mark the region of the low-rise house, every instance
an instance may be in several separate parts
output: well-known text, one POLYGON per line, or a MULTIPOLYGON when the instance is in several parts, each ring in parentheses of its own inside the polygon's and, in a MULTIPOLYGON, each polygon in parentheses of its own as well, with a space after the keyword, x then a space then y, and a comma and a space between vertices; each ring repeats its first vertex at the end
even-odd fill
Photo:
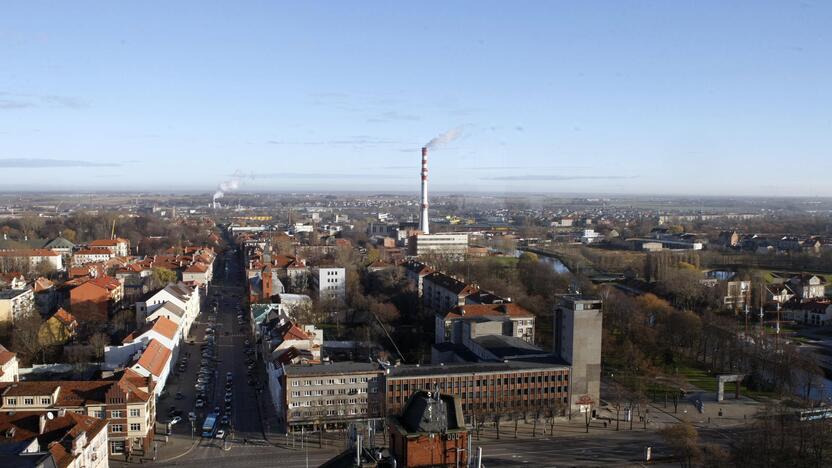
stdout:
MULTIPOLYGON (((107 420, 60 410, 48 413, 32 411, 0 413, 0 434, 5 435, 4 446, 13 442, 16 447, 25 446, 17 455, 24 452, 48 454, 55 467, 66 468, 105 468, 109 467, 107 420)), ((6 459, 3 466, 33 466, 27 463, 16 464, 6 459)), ((24 457, 19 459, 22 463, 24 457)))
POLYGON ((76 247, 75 244, 63 237, 59 236, 50 240, 43 245, 43 248, 52 250, 62 255, 63 265, 69 265, 72 253, 76 247))
POLYGON ((130 365, 133 360, 138 361, 150 342, 155 340, 171 351, 171 363, 177 359, 180 347, 181 334, 176 323, 164 317, 159 317, 152 322, 148 323, 131 333, 122 340, 122 344, 118 346, 107 346, 104 351, 105 365, 108 370, 130 365))
POLYGON ((12 383, 0 383, 0 411, 5 412, 35 411, 44 412, 63 410, 79 414, 107 420, 109 452, 110 457, 121 457, 129 455, 147 456, 152 453, 156 413, 155 411, 154 384, 151 378, 142 376, 129 369, 109 379, 88 381, 23 381, 12 383))
POLYGON ((28 313, 35 310, 34 299, 34 293, 32 289, 8 289, 0 290, 0 323, 7 323, 12 324, 28 313))
POLYGON ((825 297, 826 279, 822 276, 810 274, 799 274, 789 279, 789 285, 796 295, 801 301, 806 301, 814 299, 821 299, 825 297))
POLYGON ((791 302, 785 305, 782 311, 783 316, 787 320, 793 320, 799 323, 814 326, 832 325, 832 302, 825 300, 813 300, 804 302, 791 302))
POLYGON ((44 346, 51 346, 62 345, 73 339, 77 333, 78 323, 75 317, 64 309, 60 308, 41 325, 38 335, 39 343, 44 346))
POLYGON ((33 282, 32 287, 34 294, 36 306, 41 315, 46 316, 50 315, 57 309, 58 305, 57 301, 58 297, 57 291, 54 283, 50 280, 44 277, 39 277, 33 282))

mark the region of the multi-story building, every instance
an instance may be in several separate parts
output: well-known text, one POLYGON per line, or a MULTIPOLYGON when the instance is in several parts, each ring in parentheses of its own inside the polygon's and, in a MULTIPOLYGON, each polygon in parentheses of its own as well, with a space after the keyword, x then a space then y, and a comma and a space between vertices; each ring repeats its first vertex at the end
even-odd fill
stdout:
POLYGON ((818 275, 806 274, 793 276, 789 281, 789 285, 801 301, 807 301, 815 299, 821 299, 825 297, 826 279, 818 275))
POLYGON ((601 351, 602 339, 602 300, 597 297, 575 294, 561 295, 555 307, 554 320, 554 351, 571 366, 571 374, 572 386, 570 394, 570 403, 572 410, 587 411, 589 405, 598 404, 600 400, 601 351))
POLYGON ((447 233, 425 234, 420 233, 410 237, 408 247, 411 255, 421 256, 431 256, 455 258, 460 259, 465 257, 468 251, 468 233, 447 233))
POLYGON ((420 297, 423 295, 423 281, 426 276, 434 272, 434 270, 421 262, 413 261, 408 261, 403 265, 405 272, 406 278, 414 284, 416 285, 417 292, 420 297))
POLYGON ((172 283, 154 294, 145 301, 136 303, 137 318, 139 322, 150 322, 155 320, 159 317, 164 317, 176 323, 183 338, 187 337, 194 321, 199 314, 201 305, 198 288, 192 288, 181 282, 176 284, 172 283))
POLYGON ((570 391, 570 370, 568 366, 556 359, 547 358, 534 360, 519 360, 504 362, 457 363, 439 365, 401 365, 389 368, 385 376, 385 410, 387 415, 399 415, 413 391, 422 390, 436 391, 458 397, 466 414, 492 418, 497 415, 553 411, 556 415, 562 413, 568 406, 570 391))
POLYGON ((312 285, 317 294, 320 301, 344 302, 346 299, 346 270, 342 267, 328 267, 320 266, 312 269, 312 285))
POLYGON ((0 433, 4 434, 6 447, 2 459, 3 466, 13 467, 36 466, 26 454, 41 454, 46 455, 42 466, 49 466, 49 460, 54 467, 69 468, 106 468, 110 465, 107 454, 108 448, 107 420, 59 410, 49 413, 27 411, 0 413, 0 433))
POLYGON ((70 307, 74 316, 83 321, 91 321, 104 322, 108 320, 109 314, 122 300, 124 296, 124 286, 118 279, 108 276, 101 276, 89 280, 74 288, 70 292, 70 307))
POLYGON ((129 256, 130 244, 129 240, 120 238, 116 238, 114 239, 109 239, 95 240, 89 243, 89 248, 99 249, 97 248, 109 250, 113 256, 129 256))
POLYGON ((301 365, 283 365, 270 369, 269 387, 279 416, 285 425, 287 431, 300 431, 302 427, 308 429, 327 428, 340 428, 352 421, 363 419, 382 417, 383 397, 383 372, 377 364, 358 362, 326 362, 321 364, 301 365))
POLYGON ((29 312, 34 310, 34 293, 32 289, 10 289, 0 290, 0 323, 13 323, 25 315, 29 312))
POLYGON ((500 303, 496 304, 469 304, 457 306, 443 313, 441 312, 435 315, 435 344, 447 342, 459 343, 463 342, 463 324, 473 319, 480 320, 486 319, 492 321, 501 323, 500 335, 517 337, 529 343, 534 343, 535 316, 528 311, 515 303, 500 303))
POLYGON ((454 307, 464 305, 468 296, 477 292, 478 286, 471 284, 467 284, 451 276, 438 272, 434 272, 423 277, 423 289, 422 300, 425 307, 439 313, 446 311, 454 307))
POLYGON ((90 248, 80 250, 74 253, 72 257, 72 264, 78 266, 88 264, 90 263, 105 262, 114 256, 111 250, 104 248, 90 248))
POLYGON ((0 383, 0 411, 5 412, 33 411, 44 412, 62 410, 108 420, 108 425, 109 456, 145 455, 150 453, 154 436, 155 410, 154 384, 151 378, 141 376, 129 369, 111 379, 90 381, 24 381, 13 383, 0 383))
POLYGON ((24 249, 20 250, 8 250, 0 251, 0 271, 17 271, 28 270, 33 271, 43 264, 48 265, 56 271, 63 271, 65 267, 63 262, 63 258, 61 254, 49 249, 24 249))

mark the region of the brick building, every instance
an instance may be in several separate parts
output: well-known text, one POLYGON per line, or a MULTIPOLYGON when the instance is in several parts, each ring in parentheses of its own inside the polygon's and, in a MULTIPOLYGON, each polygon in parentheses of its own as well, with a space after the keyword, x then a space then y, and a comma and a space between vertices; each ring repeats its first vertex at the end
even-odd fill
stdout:
POLYGON ((426 391, 417 391, 410 397, 406 406, 400 415, 389 417, 387 421, 391 455, 396 461, 396 466, 407 467, 452 467, 467 466, 469 432, 465 424, 462 406, 458 398, 450 395, 426 391))

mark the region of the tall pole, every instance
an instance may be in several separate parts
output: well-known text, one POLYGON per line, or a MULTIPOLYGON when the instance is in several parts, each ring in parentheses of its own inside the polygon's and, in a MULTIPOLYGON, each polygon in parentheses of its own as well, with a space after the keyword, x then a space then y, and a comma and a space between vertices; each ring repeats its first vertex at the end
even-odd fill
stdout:
POLYGON ((429 234, 428 205, 428 180, 427 157, 427 147, 423 147, 421 151, 422 153, 421 176, 421 207, 420 230, 425 234, 429 234))

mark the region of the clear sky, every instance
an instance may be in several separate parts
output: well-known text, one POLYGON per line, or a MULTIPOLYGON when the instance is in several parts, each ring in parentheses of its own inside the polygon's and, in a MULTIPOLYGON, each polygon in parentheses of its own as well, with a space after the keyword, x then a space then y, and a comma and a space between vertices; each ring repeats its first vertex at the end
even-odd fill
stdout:
POLYGON ((448 129, 461 129, 460 138, 430 153, 432 190, 832 196, 832 1, 639 1, 579 2, 532 1, 307 2, 151 1, 131 2, 4 2, 0 10, 0 190, 43 189, 178 189, 211 191, 235 172, 242 175, 242 190, 397 190, 418 192, 419 147, 448 129))

